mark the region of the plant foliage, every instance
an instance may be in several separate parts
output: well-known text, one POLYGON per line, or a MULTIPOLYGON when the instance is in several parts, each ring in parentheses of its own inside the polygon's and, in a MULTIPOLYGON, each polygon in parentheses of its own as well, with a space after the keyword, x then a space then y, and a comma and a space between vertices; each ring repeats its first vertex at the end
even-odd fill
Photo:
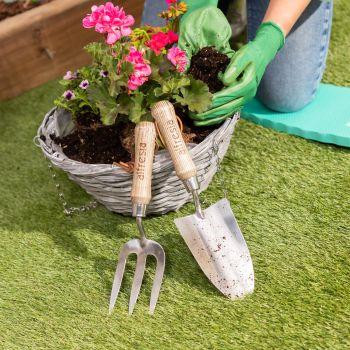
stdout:
POLYGON ((83 20, 84 27, 89 28, 99 25, 100 30, 106 35, 106 43, 96 42, 88 44, 85 48, 92 58, 92 65, 81 68, 76 72, 69 71, 60 82, 66 89, 65 93, 55 100, 55 104, 60 107, 69 110, 75 118, 85 112, 89 112, 99 116, 103 124, 108 125, 127 119, 134 123, 150 119, 150 107, 156 102, 162 100, 168 100, 175 104, 188 108, 191 112, 203 112, 209 108, 212 97, 206 84, 185 73, 188 62, 184 52, 174 46, 178 38, 174 31, 177 27, 179 18, 186 10, 186 5, 182 2, 173 1, 167 12, 160 14, 166 21, 166 25, 162 27, 143 26, 129 31, 125 34, 133 20, 132 16, 126 16, 121 8, 110 3, 99 7, 94 11, 99 11, 100 17, 89 15, 83 20), (125 23, 124 27, 118 32, 107 23, 104 18, 113 18, 113 13, 121 23, 125 23))

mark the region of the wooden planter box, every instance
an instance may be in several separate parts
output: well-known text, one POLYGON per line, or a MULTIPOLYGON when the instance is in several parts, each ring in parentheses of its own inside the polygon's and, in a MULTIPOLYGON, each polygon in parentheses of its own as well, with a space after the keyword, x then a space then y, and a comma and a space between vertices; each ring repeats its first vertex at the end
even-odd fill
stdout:
MULTIPOLYGON (((91 58, 82 48, 91 41, 103 40, 101 34, 96 33, 93 29, 83 29, 82 20, 91 10, 92 5, 105 3, 105 1, 93 0, 56 0, 0 22, 0 100, 4 100, 18 95, 43 83, 61 76, 68 70, 74 70, 91 62, 91 58)), ((143 6, 143 1, 137 0, 118 0, 115 4, 123 7, 128 14, 133 14, 138 25, 141 17, 143 6)))

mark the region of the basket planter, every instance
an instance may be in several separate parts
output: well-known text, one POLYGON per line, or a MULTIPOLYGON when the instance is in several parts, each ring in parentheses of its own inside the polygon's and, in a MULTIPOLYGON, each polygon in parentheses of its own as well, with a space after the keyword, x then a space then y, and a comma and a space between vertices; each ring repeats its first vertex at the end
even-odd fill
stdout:
MULTIPOLYGON (((91 63, 91 57, 81 48, 90 42, 101 40, 100 34, 94 31, 82 30, 82 17, 90 11, 92 5, 106 3, 101 0, 56 0, 7 19, 0 22, 0 101, 16 96, 43 83, 61 76, 69 69, 73 70, 91 63)), ((140 20, 144 1, 136 0, 121 0, 117 2, 128 12, 132 12, 137 24, 140 20)))
MULTIPOLYGON (((132 180, 132 175, 121 168, 106 164, 87 164, 69 159, 62 151, 61 147, 54 143, 50 137, 51 134, 62 137, 67 135, 73 131, 74 127, 70 114, 64 110, 53 108, 47 114, 38 130, 37 141, 45 156, 55 166, 66 172, 69 177, 108 209, 115 212, 126 215, 131 215, 131 201, 130 197, 132 180)), ((161 150, 156 154, 153 166, 152 189, 152 200, 148 207, 148 214, 163 214, 169 211, 176 210, 191 199, 184 186, 176 175, 169 153, 165 150, 161 150)), ((217 170, 218 165, 224 156, 228 148, 236 123, 240 117, 238 112, 233 117, 228 119, 219 127, 210 134, 199 144, 189 144, 190 153, 197 167, 200 184, 200 191, 204 191, 208 186, 217 170)))

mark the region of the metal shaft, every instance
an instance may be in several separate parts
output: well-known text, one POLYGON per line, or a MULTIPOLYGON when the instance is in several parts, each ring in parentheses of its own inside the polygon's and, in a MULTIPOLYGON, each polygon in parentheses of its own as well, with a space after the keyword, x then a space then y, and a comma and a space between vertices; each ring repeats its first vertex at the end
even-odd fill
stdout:
POLYGON ((146 204, 134 203, 133 202, 132 212, 132 216, 136 217, 136 221, 139 232, 141 237, 140 242, 141 240, 141 245, 144 246, 146 242, 147 238, 146 237, 144 228, 142 220, 142 218, 146 216, 146 212, 147 206, 146 204))
POLYGON ((141 216, 137 216, 136 219, 137 226, 141 237, 140 239, 141 243, 141 246, 144 246, 147 240, 145 233, 144 227, 143 225, 142 218, 141 216))
POLYGON ((201 207, 198 191, 199 190, 193 190, 192 193, 193 198, 196 210, 196 214, 202 219, 204 219, 204 213, 201 207))
POLYGON ((192 176, 194 177, 191 177, 185 181, 183 181, 183 182, 185 186, 186 190, 192 194, 196 210, 196 214, 202 219, 204 219, 204 214, 200 203, 198 191, 200 187, 196 176, 192 176))

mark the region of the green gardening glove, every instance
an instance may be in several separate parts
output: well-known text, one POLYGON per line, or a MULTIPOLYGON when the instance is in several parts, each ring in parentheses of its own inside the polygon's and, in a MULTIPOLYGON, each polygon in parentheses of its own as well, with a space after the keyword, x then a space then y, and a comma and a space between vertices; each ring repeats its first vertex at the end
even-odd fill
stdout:
MULTIPOLYGON (((216 6, 206 6, 192 11, 185 16, 183 16, 180 22, 179 38, 178 45, 180 48, 186 52, 186 56, 191 60, 192 56, 198 52, 202 47, 214 46, 216 50, 227 55, 231 58, 235 53, 231 48, 229 42, 232 34, 231 27, 223 13, 216 6)), ((194 125, 204 125, 201 119, 197 121, 197 117, 201 117, 203 113, 197 114, 190 112, 190 118, 195 120, 194 125)), ((214 124, 220 121, 205 121, 205 124, 214 124)))
POLYGON ((187 12, 182 16, 181 21, 183 21, 189 14, 190 13, 200 8, 211 6, 217 7, 218 4, 218 0, 183 0, 187 5, 187 12))
POLYGON ((232 34, 231 27, 223 13, 216 6, 205 6, 187 13, 187 17, 182 16, 180 23, 178 46, 185 51, 188 58, 191 59, 193 55, 197 53, 202 47, 213 46, 219 51, 226 54, 231 57, 234 53, 230 46, 229 41, 232 34))
POLYGON ((208 46, 215 46, 217 50, 228 55, 231 60, 227 68, 220 78, 225 86, 221 91, 213 94, 212 106, 208 111, 198 114, 191 113, 190 116, 194 121, 195 125, 211 125, 219 123, 239 110, 250 100, 255 96, 259 84, 267 65, 272 61, 278 50, 284 45, 284 34, 277 24, 271 22, 267 22, 260 25, 254 40, 250 42, 235 53, 230 49, 228 41, 231 35, 227 39, 228 27, 231 34, 231 28, 221 11, 213 7, 206 7, 194 11, 187 16, 180 24, 180 30, 179 47, 186 51, 189 58, 203 47, 208 46), (205 19, 198 23, 198 18, 205 19), (220 37, 215 40, 218 35, 220 37))

